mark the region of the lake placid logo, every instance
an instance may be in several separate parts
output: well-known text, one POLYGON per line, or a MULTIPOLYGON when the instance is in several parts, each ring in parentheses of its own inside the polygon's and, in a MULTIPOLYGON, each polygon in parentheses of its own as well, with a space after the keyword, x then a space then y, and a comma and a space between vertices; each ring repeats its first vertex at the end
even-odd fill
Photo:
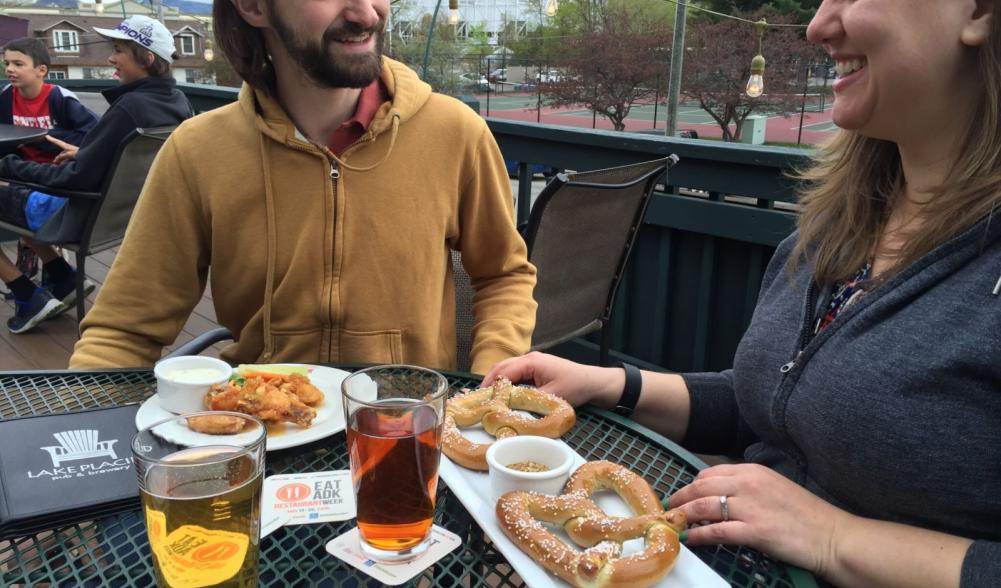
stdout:
POLYGON ((45 477, 54 479, 76 478, 128 469, 131 459, 118 457, 114 447, 118 440, 114 439, 103 441, 99 440, 99 431, 95 429, 61 431, 52 435, 60 445, 46 446, 38 448, 48 454, 52 464, 52 470, 28 471, 28 478, 38 478, 45 477), (63 466, 65 462, 86 460, 88 462, 70 466, 63 466), (93 461, 100 458, 100 462, 93 461))

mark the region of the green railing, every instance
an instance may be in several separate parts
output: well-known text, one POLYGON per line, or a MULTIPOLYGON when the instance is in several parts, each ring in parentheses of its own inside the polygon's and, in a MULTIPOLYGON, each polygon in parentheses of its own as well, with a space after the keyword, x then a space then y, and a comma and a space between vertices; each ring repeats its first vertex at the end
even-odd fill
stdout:
MULTIPOLYGON (((670 185, 653 197, 614 308, 612 354, 644 365, 680 371, 725 369, 731 365, 734 351, 754 308, 762 275, 776 245, 794 229, 794 183, 788 172, 807 163, 807 153, 798 149, 753 146, 536 124, 496 119, 487 119, 506 159, 520 162, 518 219, 527 220, 531 189, 530 163, 580 171, 642 161, 676 153, 682 162, 670 172, 670 185)), ((236 100, 236 89, 183 83, 178 85, 199 112, 236 100)), ((575 341, 558 349, 561 354, 591 362, 597 361, 596 339, 575 341)), ((99 91, 115 84, 112 80, 64 80, 59 83, 78 91, 99 91)))

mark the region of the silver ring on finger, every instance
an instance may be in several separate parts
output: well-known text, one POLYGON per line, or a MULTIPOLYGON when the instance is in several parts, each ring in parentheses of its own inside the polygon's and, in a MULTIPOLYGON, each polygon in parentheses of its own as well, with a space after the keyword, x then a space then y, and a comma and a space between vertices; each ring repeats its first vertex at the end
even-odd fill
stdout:
POLYGON ((730 520, 729 513, 728 497, 725 495, 720 495, 719 498, 720 507, 721 515, 721 521, 725 522, 730 520))

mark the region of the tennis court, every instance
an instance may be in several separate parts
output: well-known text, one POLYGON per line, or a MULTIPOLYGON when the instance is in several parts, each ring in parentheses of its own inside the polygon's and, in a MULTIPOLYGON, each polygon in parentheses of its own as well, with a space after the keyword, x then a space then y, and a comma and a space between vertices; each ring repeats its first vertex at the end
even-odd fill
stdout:
MULTIPOLYGON (((540 107, 538 94, 504 92, 490 94, 489 99, 486 94, 475 96, 480 102, 480 111, 485 116, 577 127, 611 129, 612 125, 608 120, 600 116, 595 117, 591 111, 581 107, 551 108, 543 102, 540 107)), ((813 144, 822 141, 836 128, 830 119, 831 98, 808 93, 806 109, 803 115, 802 143, 813 144)), ((719 138, 723 133, 710 114, 692 103, 682 103, 679 108, 678 121, 678 130, 695 130, 701 138, 719 138)), ((627 131, 649 131, 653 129, 664 129, 667 115, 666 105, 662 104, 635 104, 625 122, 627 131)), ((800 115, 796 114, 786 117, 771 115, 766 123, 766 141, 795 143, 799 135, 800 115)))

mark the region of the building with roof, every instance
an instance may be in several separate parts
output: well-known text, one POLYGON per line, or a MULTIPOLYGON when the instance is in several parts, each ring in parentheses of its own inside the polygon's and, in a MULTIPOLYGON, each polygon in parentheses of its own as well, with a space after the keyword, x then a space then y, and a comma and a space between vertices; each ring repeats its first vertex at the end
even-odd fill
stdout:
MULTIPOLYGON (((25 2, 5 9, 5 18, 27 22, 26 32, 16 36, 29 36, 43 39, 50 50, 52 61, 48 77, 52 79, 91 79, 112 78, 114 70, 107 61, 110 50, 110 42, 95 33, 94 28, 115 28, 125 15, 142 14, 155 17, 155 12, 149 3, 126 0, 107 0, 97 3, 92 0, 45 0, 37 3, 25 2)), ((175 8, 164 6, 164 23, 174 36, 178 58, 172 63, 172 73, 177 81, 211 83, 213 78, 206 55, 206 49, 211 49, 211 18, 180 12, 175 8)), ((0 21, 0 32, 4 31, 4 21, 0 21)))
MULTIPOLYGON (((546 18, 546 7, 555 0, 459 0, 457 33, 461 37, 469 36, 475 30, 485 33, 488 44, 497 45, 502 38, 504 30, 514 35, 524 34, 546 18)), ((433 13, 438 0, 401 0, 394 10, 393 35, 397 39, 407 43, 421 23, 433 13)), ((437 22, 447 22, 449 15, 447 0, 442 0, 437 22)))

